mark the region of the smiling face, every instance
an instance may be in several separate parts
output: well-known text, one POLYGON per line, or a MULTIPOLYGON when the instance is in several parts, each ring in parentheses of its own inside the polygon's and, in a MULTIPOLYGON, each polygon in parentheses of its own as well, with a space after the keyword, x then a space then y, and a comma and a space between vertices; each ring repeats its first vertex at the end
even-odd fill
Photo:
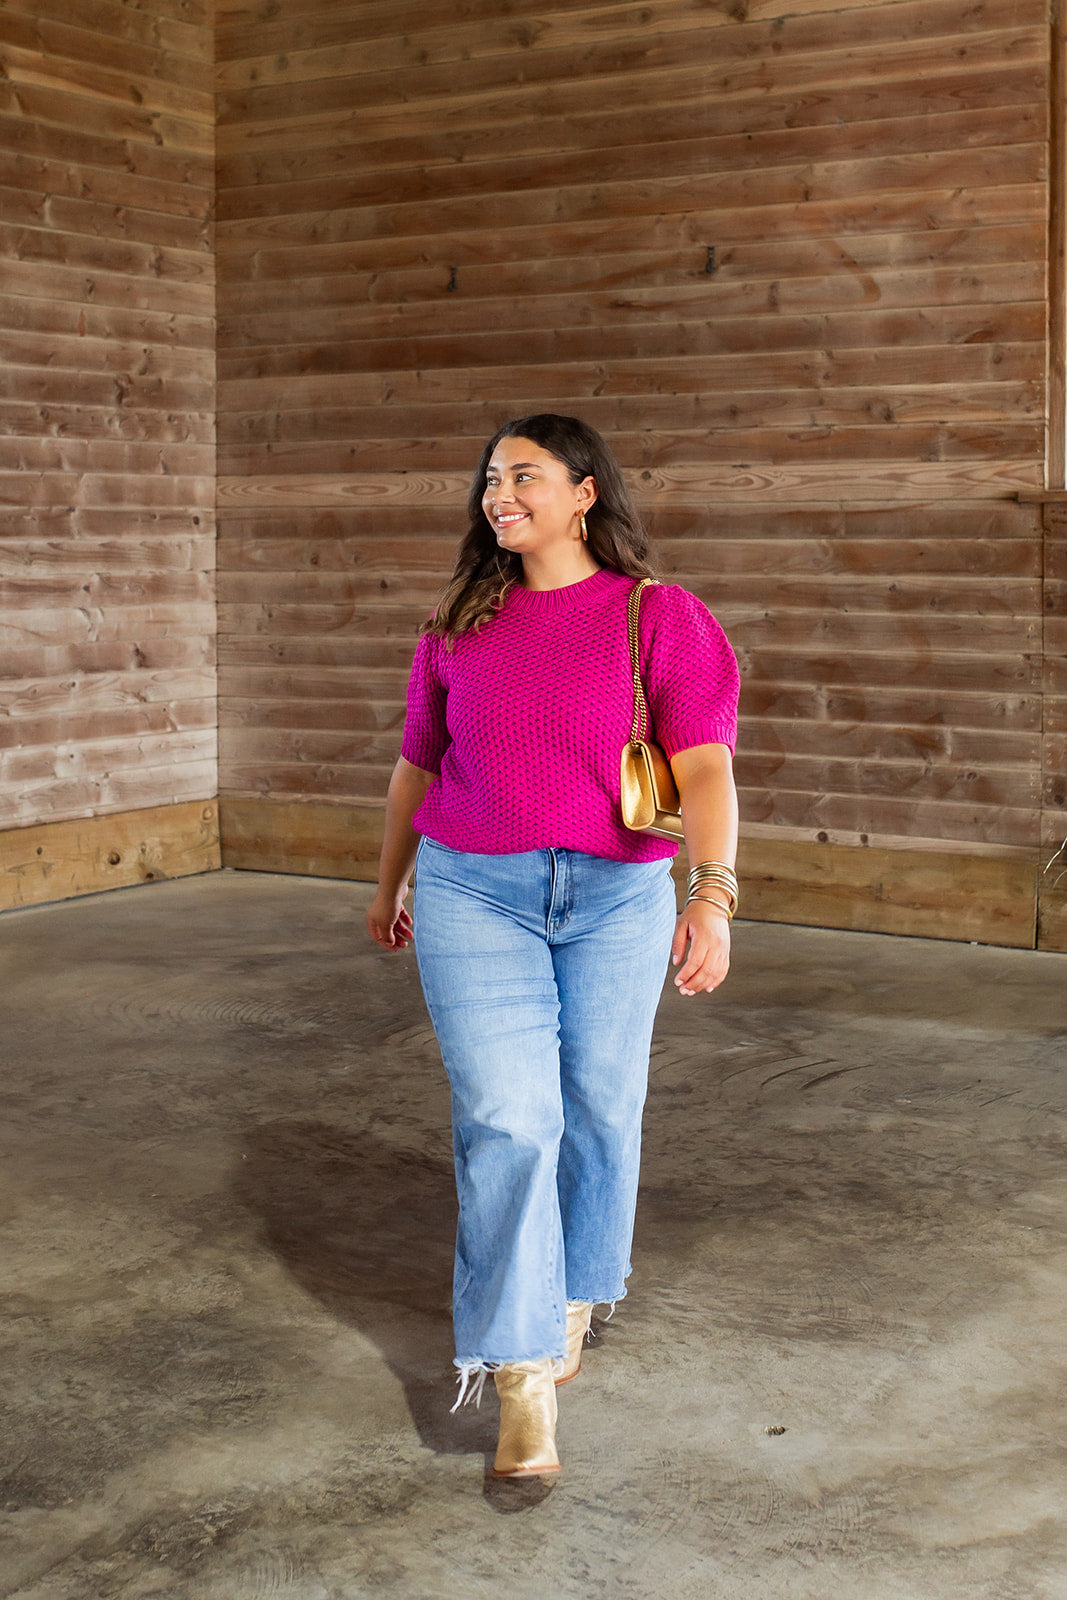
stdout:
POLYGON ((588 511, 596 498, 595 482, 591 476, 574 485, 567 465, 530 440, 518 436, 501 439, 488 463, 482 508, 500 546, 519 554, 540 555, 581 541, 579 514, 588 511))

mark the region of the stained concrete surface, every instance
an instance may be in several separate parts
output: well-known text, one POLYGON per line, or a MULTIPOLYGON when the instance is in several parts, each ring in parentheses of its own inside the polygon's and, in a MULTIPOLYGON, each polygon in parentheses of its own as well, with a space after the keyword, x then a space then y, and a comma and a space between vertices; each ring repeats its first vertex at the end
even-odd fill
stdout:
POLYGON ((226 872, 1 917, 3 1382, 0 1388, 0 1593, 23 1600, 350 1600, 368 1595, 396 1600, 623 1600, 1064 1600, 1067 1595, 1065 1392, 1067 957, 739 923, 734 974, 715 998, 666 995, 656 1036, 632 1293, 587 1354, 580 1379, 561 1392, 562 1479, 552 1488, 492 1483, 495 1401, 453 1415, 448 1306, 453 1210, 445 1091, 412 960, 378 952, 361 935, 367 886, 226 872))

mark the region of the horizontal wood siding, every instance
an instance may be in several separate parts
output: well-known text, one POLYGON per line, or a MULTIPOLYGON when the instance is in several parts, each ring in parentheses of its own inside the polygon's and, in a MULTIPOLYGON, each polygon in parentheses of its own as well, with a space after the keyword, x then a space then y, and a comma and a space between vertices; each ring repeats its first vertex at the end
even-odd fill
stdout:
MULTIPOLYGON (((427 0, 220 0, 218 161, 221 785, 225 797, 353 807, 362 818, 380 805, 402 726, 404 680, 418 625, 440 591, 462 523, 466 481, 486 435, 510 414, 574 410, 607 433, 648 515, 659 572, 704 597, 729 631, 745 675, 737 771, 749 839, 1036 860, 1049 760, 1040 506, 1014 498, 1044 485, 1049 37, 1044 0, 754 0, 744 5, 652 0, 647 5, 467 1, 455 18, 427 0)), ((1030 902, 1010 909, 1014 939, 1033 912, 1033 872, 1005 876, 1030 902)), ((789 858, 790 906, 797 906, 797 860, 789 858)))
MULTIPOLYGON (((9 0, 0 10, 0 723, 0 830, 127 810, 188 805, 217 793, 214 553, 214 345, 212 17, 205 0, 9 0)), ((45 891, 64 875, 50 869, 39 877, 45 891)))

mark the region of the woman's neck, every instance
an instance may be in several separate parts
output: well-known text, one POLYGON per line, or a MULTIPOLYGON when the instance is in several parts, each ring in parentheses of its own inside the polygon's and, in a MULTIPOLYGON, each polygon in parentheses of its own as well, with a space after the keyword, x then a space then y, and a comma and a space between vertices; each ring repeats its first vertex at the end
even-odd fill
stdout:
POLYGON ((522 555, 523 573, 522 583, 526 589, 537 592, 564 588, 584 580, 601 569, 584 544, 577 547, 548 553, 542 557, 526 554, 522 555))

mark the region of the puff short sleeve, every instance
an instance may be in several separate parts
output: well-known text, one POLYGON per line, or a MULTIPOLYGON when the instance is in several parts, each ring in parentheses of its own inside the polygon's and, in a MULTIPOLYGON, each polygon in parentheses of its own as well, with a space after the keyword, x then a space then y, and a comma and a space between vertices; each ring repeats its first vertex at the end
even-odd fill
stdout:
POLYGON ((663 584, 647 587, 641 599, 640 628, 642 675, 655 736, 669 758, 686 749, 709 743, 723 743, 733 752, 736 743, 739 673, 736 658, 723 630, 702 601, 680 586, 663 584))
POLYGON ((442 675, 442 640, 436 635, 424 634, 420 639, 415 652, 407 693, 407 707, 401 754, 409 763, 426 771, 440 773, 442 760, 450 742, 446 721, 446 687, 442 675))

